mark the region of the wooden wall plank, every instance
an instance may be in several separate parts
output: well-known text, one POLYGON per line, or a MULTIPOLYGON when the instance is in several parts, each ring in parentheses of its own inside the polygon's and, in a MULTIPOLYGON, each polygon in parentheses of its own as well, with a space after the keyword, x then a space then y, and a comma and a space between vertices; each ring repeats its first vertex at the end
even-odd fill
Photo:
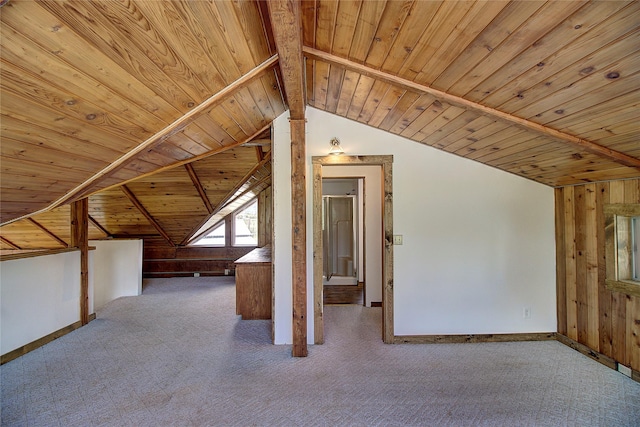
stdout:
MULTIPOLYGON (((621 363, 628 365, 628 356, 626 353, 626 333, 627 329, 626 320, 626 295, 618 292, 612 292, 612 310, 613 314, 612 321, 612 357, 621 363)), ((616 181, 610 183, 610 203, 625 203, 624 193, 625 185, 624 181, 616 181)))
POLYGON ((585 186, 576 186, 574 190, 573 202, 574 206, 575 242, 575 252, 576 286, 575 291, 576 299, 577 341, 582 343, 587 341, 587 331, 588 327, 587 320, 588 311, 587 308, 587 282, 586 229, 586 217, 585 186))
POLYGON ((612 355, 612 303, 611 292, 607 289, 605 284, 606 274, 606 253, 605 244, 606 240, 605 233, 605 219, 603 210, 603 206, 610 203, 609 192, 610 183, 597 183, 596 203, 597 225, 598 265, 598 283, 599 341, 599 346, 596 350, 607 355, 612 355))
POLYGON ((71 204, 70 214, 71 234, 71 241, 70 246, 78 248, 80 252, 80 321, 83 326, 89 323, 89 288, 88 243, 88 227, 89 223, 88 216, 88 198, 84 198, 71 204))
POLYGON ((565 211, 564 202, 565 200, 564 189, 558 188, 554 190, 555 206, 555 232, 556 254, 556 296, 558 331, 559 334, 567 335, 567 306, 566 302, 567 284, 566 269, 565 218, 565 211))
POLYGON ((597 218, 597 189, 595 184, 589 184, 585 186, 585 248, 586 282, 585 286, 586 300, 586 345, 599 351, 599 331, 598 324, 599 320, 598 283, 598 275, 597 218))
POLYGON ((578 336, 577 326, 578 321, 577 316, 577 291, 576 287, 577 279, 576 263, 575 220, 574 187, 567 187, 564 191, 565 239, 565 270, 568 284, 567 289, 566 309, 567 317, 567 336, 577 342, 578 336))

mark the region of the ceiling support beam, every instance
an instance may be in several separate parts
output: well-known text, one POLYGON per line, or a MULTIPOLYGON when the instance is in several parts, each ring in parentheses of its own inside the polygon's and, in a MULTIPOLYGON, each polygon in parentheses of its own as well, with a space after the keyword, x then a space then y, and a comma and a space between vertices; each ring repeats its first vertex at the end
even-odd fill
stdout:
POLYGON ((158 232, 171 246, 175 246, 169 235, 168 235, 160 225, 151 215, 135 196, 133 193, 126 185, 122 185, 120 188, 127 197, 132 203, 146 218, 150 223, 158 232))
POLYGON ((213 207, 206 193, 204 188, 201 183, 191 163, 184 164, 184 166, 188 173, 191 180, 197 191, 207 210, 210 215, 213 211, 213 207))
POLYGON ((132 159, 143 151, 148 150, 163 142, 170 137, 180 132, 194 120, 214 107, 239 90, 247 86, 254 78, 258 77, 268 70, 275 66, 278 61, 278 55, 273 55, 265 61, 203 102, 138 145, 107 166, 54 202, 46 209, 48 210, 71 201, 80 195, 97 182, 102 179, 108 177, 117 171, 125 165, 132 159))
POLYGON ((12 248, 17 250, 21 250, 21 247, 20 247, 9 240, 1 236, 0 237, 0 241, 1 241, 12 248))
MULTIPOLYGON (((191 231, 183 240, 180 245, 185 246, 189 241, 193 240, 196 234, 209 220, 212 216, 216 214, 228 204, 237 191, 251 179, 254 174, 268 162, 271 160, 271 152, 269 152, 262 161, 257 164, 241 179, 237 183, 220 201, 210 214, 191 231)), ((204 234, 210 232, 210 228, 202 232, 197 235, 198 238, 204 234)))
POLYGON ((578 149, 584 150, 628 167, 640 169, 640 159, 625 154, 608 148, 588 140, 583 139, 505 112, 435 89, 426 85, 422 85, 413 81, 401 78, 373 68, 310 47, 304 46, 303 51, 307 58, 329 63, 366 76, 411 91, 423 94, 428 94, 453 105, 472 110, 497 118, 505 122, 518 126, 527 130, 531 130, 564 142, 573 146, 578 149))
POLYGON ((305 104, 304 89, 305 85, 304 74, 304 61, 302 53, 302 23, 300 2, 296 0, 273 0, 267 2, 273 33, 278 54, 280 59, 279 63, 282 74, 284 90, 292 119, 305 119, 305 104))
POLYGON ((89 309, 89 280, 88 257, 88 227, 89 223, 88 214, 88 197, 72 203, 70 211, 71 233, 71 242, 70 246, 80 249, 80 321, 82 325, 88 324, 90 316, 89 309))
POLYGON ((306 244, 306 202, 305 165, 306 161, 305 120, 305 96, 304 61, 302 51, 302 22, 301 5, 299 0, 274 0, 268 2, 269 12, 276 47, 281 60, 279 64, 282 73, 283 83, 290 112, 291 143, 292 217, 292 285, 293 307, 293 337, 292 356, 297 357, 304 357, 308 355, 307 342, 307 309, 306 244))
POLYGON ((96 220, 90 215, 88 215, 88 219, 91 224, 96 228, 100 230, 106 237, 112 237, 111 233, 110 233, 96 220))
POLYGON ((51 238, 56 241, 65 248, 68 248, 69 246, 66 242, 53 233, 41 224, 33 219, 28 217, 27 221, 28 221, 32 224, 38 228, 51 238))

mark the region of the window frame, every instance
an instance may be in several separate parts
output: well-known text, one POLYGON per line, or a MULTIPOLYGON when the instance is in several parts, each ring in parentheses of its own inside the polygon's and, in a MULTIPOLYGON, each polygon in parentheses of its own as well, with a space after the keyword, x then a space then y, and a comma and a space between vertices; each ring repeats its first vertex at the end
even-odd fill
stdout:
POLYGON ((238 244, 236 241, 236 228, 237 216, 246 210, 252 205, 255 204, 256 206, 256 227, 259 228, 259 211, 258 198, 256 197, 247 202, 230 214, 231 219, 230 236, 230 243, 231 247, 258 247, 258 239, 259 231, 257 228, 256 233, 255 244, 238 244))
POLYGON ((634 255, 634 244, 636 252, 640 236, 636 236, 631 225, 633 218, 640 217, 640 204, 610 204, 604 206, 605 228, 605 249, 606 271, 605 286, 610 290, 640 297, 640 280, 634 277, 633 265, 634 255), (620 246, 621 242, 629 242, 620 246))
POLYGON ((220 248, 227 247, 228 239, 227 240, 228 230, 227 221, 226 222, 224 218, 209 229, 209 231, 196 240, 189 244, 190 246, 201 247, 211 247, 220 248), (199 242, 204 239, 216 230, 220 228, 220 227, 224 227, 223 244, 199 244, 199 242))

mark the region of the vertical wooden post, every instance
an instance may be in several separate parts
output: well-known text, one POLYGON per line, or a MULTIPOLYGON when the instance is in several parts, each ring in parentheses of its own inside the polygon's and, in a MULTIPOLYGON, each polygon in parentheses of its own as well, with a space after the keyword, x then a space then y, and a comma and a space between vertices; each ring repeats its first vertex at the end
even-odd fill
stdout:
POLYGON ((307 307, 306 240, 306 191, 305 168, 306 151, 305 146, 305 119, 290 119, 291 139, 291 168, 292 190, 291 198, 292 202, 292 274, 293 308, 293 341, 292 356, 297 357, 307 357, 307 307))
POLYGON ((88 199, 85 198, 72 203, 71 208, 71 246, 80 249, 81 257, 80 273, 81 277, 80 290, 80 321, 83 326, 89 323, 89 308, 88 285, 88 199))

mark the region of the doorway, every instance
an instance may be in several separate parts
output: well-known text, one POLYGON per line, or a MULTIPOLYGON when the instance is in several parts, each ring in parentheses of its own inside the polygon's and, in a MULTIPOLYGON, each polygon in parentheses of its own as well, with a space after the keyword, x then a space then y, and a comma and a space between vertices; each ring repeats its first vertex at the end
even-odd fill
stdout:
POLYGON ((323 305, 323 279, 325 267, 325 255, 323 251, 323 204, 322 193, 323 167, 339 165, 346 166, 376 166, 380 168, 379 197, 377 201, 380 207, 381 217, 379 229, 380 242, 373 252, 377 252, 380 256, 377 264, 382 270, 378 281, 380 288, 382 303, 382 338, 384 343, 392 343, 394 338, 393 327, 393 231, 392 168, 393 156, 326 156, 322 157, 313 157, 313 252, 314 256, 313 267, 314 297, 314 328, 315 344, 322 344, 324 340, 323 305))

